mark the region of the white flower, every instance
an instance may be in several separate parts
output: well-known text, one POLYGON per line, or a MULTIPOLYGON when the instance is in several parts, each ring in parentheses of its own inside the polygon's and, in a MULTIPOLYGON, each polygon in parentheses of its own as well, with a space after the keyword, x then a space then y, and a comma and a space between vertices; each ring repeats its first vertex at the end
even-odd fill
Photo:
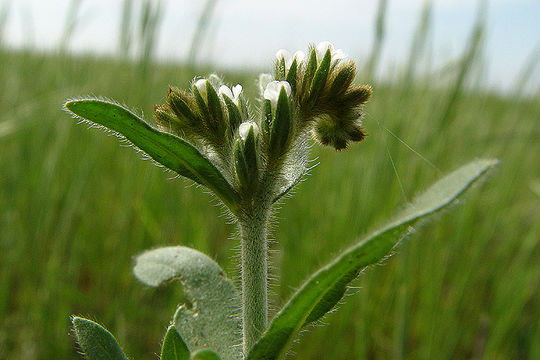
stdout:
POLYGON ((204 101, 207 102, 207 79, 199 79, 194 84, 204 101))
POLYGON ((253 122, 245 122, 239 125, 239 134, 242 140, 245 141, 250 131, 253 127, 253 131, 256 138, 259 132, 259 128, 257 124, 253 122))
POLYGON ((239 98, 241 93, 243 89, 241 85, 237 84, 231 89, 225 85, 223 85, 219 88, 218 93, 221 96, 226 96, 230 99, 238 106, 239 106, 239 98))
POLYGON ((317 59, 320 63, 324 57, 327 51, 330 50, 331 54, 331 58, 333 61, 337 60, 341 60, 347 57, 347 55, 340 49, 334 49, 333 45, 329 42, 327 41, 323 41, 325 42, 320 42, 316 47, 317 59))
POLYGON ((284 59, 285 63, 286 69, 290 68, 295 58, 297 62, 297 64, 300 64, 304 60, 306 56, 304 52, 300 51, 297 51, 291 56, 290 52, 284 49, 281 49, 276 52, 276 59, 279 60, 284 59))
POLYGON ((286 81, 271 81, 266 87, 263 95, 265 99, 269 100, 274 108, 277 106, 278 99, 282 88, 284 88, 288 97, 291 93, 291 88, 290 84, 286 81))

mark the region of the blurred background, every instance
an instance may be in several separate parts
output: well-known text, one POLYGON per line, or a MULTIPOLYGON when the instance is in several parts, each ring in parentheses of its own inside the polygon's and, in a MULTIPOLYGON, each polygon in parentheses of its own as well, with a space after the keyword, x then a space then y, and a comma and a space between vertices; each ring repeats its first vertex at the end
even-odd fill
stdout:
POLYGON ((153 104, 163 102, 169 85, 187 88, 193 77, 217 71, 231 84, 241 83, 252 100, 257 96, 256 76, 271 69, 277 49, 306 50, 308 44, 328 40, 358 63, 357 83, 371 83, 375 94, 366 107, 367 140, 343 152, 313 147, 313 157, 320 164, 279 211, 272 256, 274 266, 273 305, 277 309, 308 275, 443 174, 475 157, 496 157, 502 160, 497 171, 458 207, 423 228, 399 248, 399 254, 361 276, 347 300, 319 326, 303 334, 293 353, 299 359, 540 359, 540 120, 540 2, 532 0, 463 1, 459 0, 297 1, 63 0, 0 0, 0 359, 79 359, 70 331, 69 315, 85 315, 108 326, 132 359, 157 359, 160 340, 183 293, 178 283, 152 290, 138 283, 131 274, 132 258, 147 248, 178 244, 193 247, 212 256, 234 277, 238 243, 233 235, 235 230, 209 196, 182 179, 174 179, 110 136, 77 124, 60 108, 66 98, 91 94, 115 99, 144 114, 150 123, 153 104))

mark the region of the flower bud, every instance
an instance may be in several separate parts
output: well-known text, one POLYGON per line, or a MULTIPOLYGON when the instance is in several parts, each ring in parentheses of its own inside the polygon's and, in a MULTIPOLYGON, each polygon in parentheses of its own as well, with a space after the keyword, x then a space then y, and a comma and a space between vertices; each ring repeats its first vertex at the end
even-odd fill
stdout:
POLYGON ((208 80, 206 83, 206 89, 208 105, 208 108, 210 116, 208 123, 209 128, 214 131, 218 135, 223 135, 225 130, 226 125, 223 116, 223 112, 222 103, 219 98, 214 88, 208 80))
MULTIPOLYGON (((334 119, 327 115, 318 119, 313 129, 314 138, 321 144, 327 146, 331 146, 338 150, 342 150, 347 148, 349 142, 355 142, 362 141, 366 135, 361 125, 360 118, 353 121, 346 119, 334 119)), ((351 114, 351 116, 358 115, 356 114, 351 114)))
POLYGON ((207 86, 208 80, 204 79, 198 79, 194 84, 194 88, 197 89, 198 92, 206 103, 207 101, 207 86))
POLYGON ((223 117, 223 106, 211 82, 205 79, 199 79, 193 84, 192 89, 193 95, 200 113, 201 120, 207 129, 218 142, 223 141, 222 137, 225 133, 227 126, 223 117))
POLYGON ((259 128, 256 123, 252 122, 245 122, 241 124, 240 125, 238 129, 240 138, 244 141, 247 139, 249 132, 253 132, 255 137, 257 137, 259 133, 259 128))
POLYGON ((273 108, 276 108, 282 89, 285 91, 287 98, 291 93, 291 88, 289 83, 285 81, 271 81, 266 87, 263 94, 264 98, 271 102, 273 108))
POLYGON ((252 122, 244 122, 239 127, 239 133, 240 137, 235 141, 234 148, 234 158, 235 170, 242 193, 251 193, 256 185, 259 176, 258 169, 257 143, 256 141, 258 134, 258 126, 252 122))
POLYGON ((318 68, 314 76, 313 81, 311 85, 309 97, 310 101, 312 104, 317 101, 317 99, 322 92, 326 84, 330 68, 331 60, 331 51, 332 50, 328 49, 318 68))
POLYGON ((268 99, 271 103, 275 98, 275 88, 280 89, 271 126, 270 130, 269 153, 271 159, 275 159, 280 158, 283 154, 287 152, 292 132, 292 118, 289 101, 289 97, 291 90, 287 82, 281 82, 275 86, 270 83, 266 90, 270 89, 268 99))
POLYGON ((180 120, 185 119, 187 123, 193 126, 199 125, 196 116, 191 109, 193 106, 193 99, 191 95, 181 90, 174 88, 169 88, 166 101, 172 111, 180 120))
POLYGON ((154 105, 153 114, 155 120, 157 125, 160 130, 169 132, 173 133, 177 135, 181 132, 182 125, 179 118, 174 115, 174 114, 168 105, 154 105))
POLYGON ((342 95, 348 90, 352 83, 355 77, 356 73, 356 69, 352 61, 351 61, 343 65, 338 68, 337 73, 332 81, 332 84, 329 92, 332 96, 337 97, 342 95))
POLYGON ((328 51, 330 51, 332 61, 338 61, 343 59, 347 57, 347 55, 340 49, 334 49, 334 47, 331 43, 327 41, 323 41, 318 44, 315 49, 317 54, 317 58, 320 63, 328 51))

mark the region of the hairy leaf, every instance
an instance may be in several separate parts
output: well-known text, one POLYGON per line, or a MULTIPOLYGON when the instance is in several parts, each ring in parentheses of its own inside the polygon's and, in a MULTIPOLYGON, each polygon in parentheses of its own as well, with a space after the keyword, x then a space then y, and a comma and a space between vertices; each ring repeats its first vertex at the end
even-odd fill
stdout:
POLYGON ((193 249, 185 247, 166 247, 145 252, 137 257, 134 272, 135 276, 144 283, 151 286, 157 286, 172 279, 179 279, 185 288, 185 292, 193 306, 192 309, 183 304, 178 308, 174 317, 174 325, 191 352, 204 349, 211 349, 225 359, 241 359, 241 348, 237 346, 241 343, 241 325, 240 318, 235 314, 240 308, 239 295, 232 282, 228 279, 219 265, 207 256, 193 249))
POLYGON ((158 163, 210 189, 229 207, 231 211, 235 212, 237 207, 237 195, 232 187, 217 168, 191 144, 173 135, 165 133, 153 128, 132 112, 124 107, 118 104, 98 99, 82 99, 69 101, 64 104, 66 109, 77 117, 106 128, 113 131, 126 139, 137 148, 141 150, 158 163))
POLYGON ((171 325, 168 329, 165 336, 162 347, 160 360, 190 360, 190 353, 187 346, 183 340, 180 336, 175 326, 171 325))
POLYGON ((201 350, 196 352, 192 357, 192 360, 221 360, 221 358, 214 352, 210 350, 201 350))
POLYGON ((340 255, 331 263, 314 274, 293 296, 272 321, 268 329, 254 346, 247 357, 248 360, 260 360, 283 359, 289 346, 303 326, 318 319, 334 307, 344 294, 347 284, 355 278, 358 273, 368 266, 379 262, 384 259, 399 242, 411 232, 411 227, 419 221, 426 218, 452 203, 475 183, 498 162, 494 160, 476 160, 462 167, 440 180, 415 200, 388 223, 367 236, 358 243, 340 255))
POLYGON ((88 360, 127 360, 127 358, 111 333, 100 325, 90 320, 74 316, 72 319, 73 328, 78 342, 85 355, 88 360))

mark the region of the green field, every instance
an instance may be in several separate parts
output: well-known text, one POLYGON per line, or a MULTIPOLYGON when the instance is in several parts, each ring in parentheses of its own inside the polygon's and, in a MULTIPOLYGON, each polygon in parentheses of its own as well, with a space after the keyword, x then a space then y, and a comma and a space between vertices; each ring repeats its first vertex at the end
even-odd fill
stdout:
MULTIPOLYGON (((540 97, 499 96, 478 90, 467 90, 456 67, 444 87, 432 78, 412 83, 401 80, 373 83, 374 95, 366 109, 365 127, 369 135, 366 141, 340 153, 314 146, 313 157, 319 163, 292 199, 286 200, 276 217, 281 222, 274 232, 273 273, 274 307, 281 305, 308 275, 444 173, 476 157, 496 157, 502 161, 496 172, 460 205, 424 227, 398 250, 398 255, 362 275, 338 312, 325 318, 325 326, 312 328, 293 349, 298 359, 540 359, 540 195, 538 190, 540 175, 540 97)), ((147 248, 178 244, 193 247, 212 256, 234 277, 238 244, 235 229, 209 195, 184 180, 175 178, 101 131, 77 123, 60 109, 65 98, 92 94, 116 99, 143 113, 150 122, 153 103, 163 103, 168 84, 184 88, 196 74, 188 68, 168 64, 152 65, 142 76, 138 64, 87 56, 47 55, 1 49, 0 54, 0 294, 0 359, 71 359, 79 357, 70 330, 70 314, 86 315, 108 326, 132 359, 156 359, 162 335, 177 304, 183 301, 181 286, 175 283, 156 290, 140 285, 131 274, 132 258, 147 248)), ((250 94, 255 94, 255 73, 224 73, 227 82, 242 83, 250 94)))

